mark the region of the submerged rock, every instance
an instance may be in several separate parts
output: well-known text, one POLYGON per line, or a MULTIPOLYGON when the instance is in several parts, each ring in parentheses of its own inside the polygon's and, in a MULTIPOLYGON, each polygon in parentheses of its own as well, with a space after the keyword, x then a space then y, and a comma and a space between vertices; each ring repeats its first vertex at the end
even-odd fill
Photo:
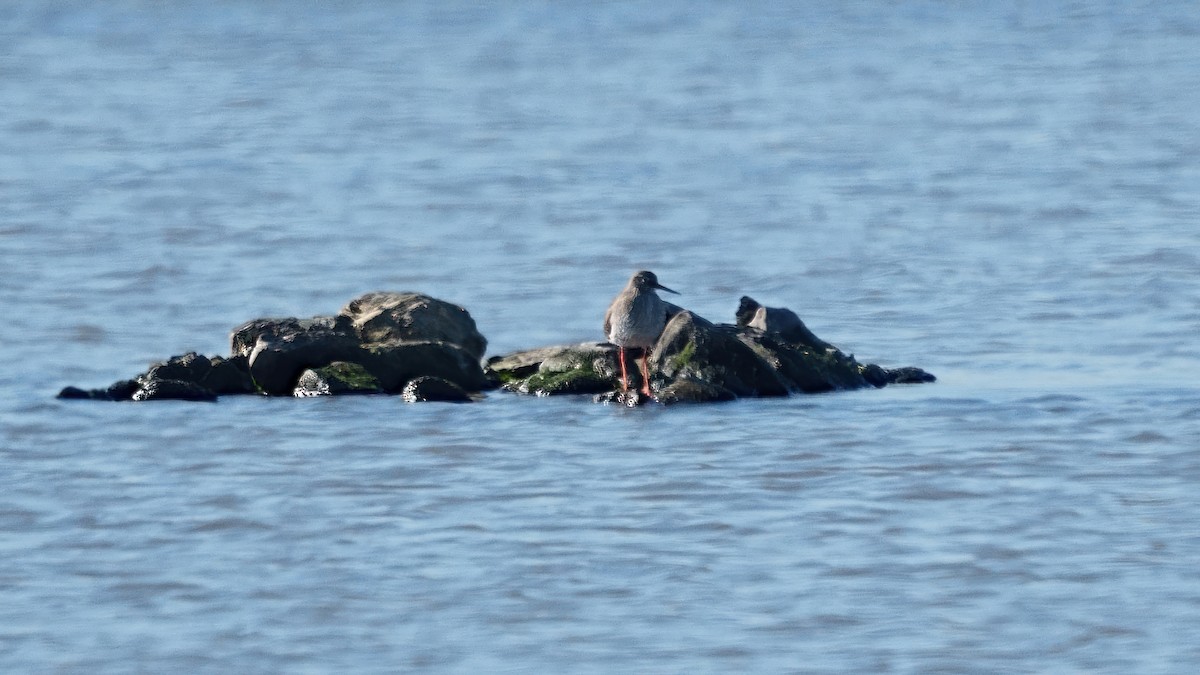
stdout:
MULTIPOLYGON (((932 374, 917 367, 901 367, 893 369, 881 368, 883 372, 883 380, 885 384, 910 384, 931 383, 936 381, 936 377, 932 374)), ((882 383, 875 386, 884 386, 882 383)))
POLYGON ((59 392, 57 398, 67 400, 92 400, 115 401, 127 401, 132 400, 135 393, 141 388, 141 384, 136 380, 121 380, 103 389, 91 389, 87 390, 72 386, 66 387, 59 392))
POLYGON ((132 400, 137 401, 168 400, 199 401, 216 401, 218 397, 216 393, 209 389, 194 382, 182 380, 154 378, 143 383, 140 389, 133 394, 132 400))
POLYGON ((74 386, 67 386, 60 390, 55 398, 66 400, 112 400, 101 395, 102 390, 95 389, 89 390, 82 389, 74 386))
POLYGON ((238 357, 227 359, 216 357, 210 358, 192 351, 151 365, 145 372, 132 379, 118 381, 104 389, 83 390, 75 387, 67 387, 59 394, 58 398, 120 401, 177 400, 200 401, 215 400, 218 395, 231 393, 242 394, 256 391, 244 358, 238 357))
POLYGON ((352 394, 379 394, 384 392, 377 379, 359 364, 337 361, 324 366, 305 370, 299 378, 292 394, 297 397, 307 397, 352 394))
POLYGON ((471 397, 464 390, 453 383, 442 378, 427 376, 423 376, 414 379, 407 383, 401 393, 402 399, 408 403, 425 402, 442 402, 463 403, 472 402, 471 397))

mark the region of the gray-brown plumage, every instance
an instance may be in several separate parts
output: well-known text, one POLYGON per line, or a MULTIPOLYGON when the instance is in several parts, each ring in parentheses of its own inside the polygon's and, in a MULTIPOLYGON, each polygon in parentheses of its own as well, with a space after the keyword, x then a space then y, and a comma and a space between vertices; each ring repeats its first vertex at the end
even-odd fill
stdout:
POLYGON ((622 391, 629 391, 624 352, 626 348, 641 348, 643 352, 640 367, 642 378, 642 393, 648 397, 652 395, 649 388, 648 359, 649 351, 661 334, 669 317, 678 311, 678 307, 664 301, 655 293, 656 288, 674 294, 678 293, 659 284, 655 274, 648 271, 639 271, 633 275, 624 289, 616 296, 606 312, 604 323, 604 332, 609 342, 618 346, 622 377, 622 391))

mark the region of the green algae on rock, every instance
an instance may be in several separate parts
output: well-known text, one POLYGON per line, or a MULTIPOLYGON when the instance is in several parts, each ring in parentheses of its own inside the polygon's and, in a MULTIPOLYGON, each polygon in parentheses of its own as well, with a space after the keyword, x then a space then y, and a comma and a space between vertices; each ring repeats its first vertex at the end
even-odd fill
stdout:
POLYGON ((487 371, 490 377, 501 383, 504 389, 520 393, 544 396, 558 394, 592 394, 610 390, 617 373, 616 348, 611 345, 596 343, 583 343, 576 345, 558 346, 524 351, 502 357, 495 357, 489 360, 487 371))
POLYGON ((340 361, 336 361, 325 366, 305 370, 301 375, 293 391, 295 397, 307 397, 352 394, 379 394, 384 392, 377 379, 360 364, 340 361))

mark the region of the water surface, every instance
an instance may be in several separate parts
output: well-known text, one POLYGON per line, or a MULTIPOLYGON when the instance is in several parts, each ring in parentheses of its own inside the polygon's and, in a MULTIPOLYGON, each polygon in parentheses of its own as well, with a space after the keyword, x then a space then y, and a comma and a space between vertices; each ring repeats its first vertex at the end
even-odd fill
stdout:
POLYGON ((0 335, 6 359, 0 377, 0 664, 5 671, 372 672, 1031 672, 1190 672, 1200 659, 1200 454, 1200 349, 1200 121, 1200 23, 1189 3, 982 5, 753 2, 735 7, 678 2, 585 4, 357 3, 71 4, 30 1, 0 7, 0 335), (731 321, 740 294, 796 310, 817 334, 872 363, 921 366, 940 376, 938 384, 710 406, 626 410, 577 399, 528 399, 496 392, 476 406, 408 405, 389 397, 103 405, 54 400, 63 385, 104 386, 173 353, 226 353, 229 328, 256 316, 329 314, 367 290, 420 290, 468 307, 495 353, 599 337, 604 307, 633 270, 652 268, 686 306, 715 321, 731 321))

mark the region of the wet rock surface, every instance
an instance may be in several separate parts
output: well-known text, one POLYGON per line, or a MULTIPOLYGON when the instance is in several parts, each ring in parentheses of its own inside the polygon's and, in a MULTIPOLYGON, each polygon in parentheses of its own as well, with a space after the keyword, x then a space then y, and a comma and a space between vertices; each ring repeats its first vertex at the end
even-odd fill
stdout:
POLYGON ((438 377, 428 376, 422 376, 409 381, 405 386, 401 394, 403 400, 410 403, 425 402, 438 402, 467 403, 473 400, 468 393, 460 387, 449 381, 438 377))
MULTIPOLYGON (((874 364, 864 364, 814 335, 793 311, 782 308, 767 308, 744 296, 736 312, 737 324, 715 324, 685 309, 673 315, 653 348, 649 359, 651 387, 655 400, 663 404, 720 402, 746 397, 768 397, 934 381, 934 376, 916 367, 890 369, 874 364)), ((649 399, 638 391, 642 385, 635 360, 641 354, 627 349, 628 391, 622 391, 616 347, 605 343, 588 343, 581 345, 546 347, 495 357, 488 362, 489 374, 511 391, 530 394, 594 393, 596 402, 633 406, 645 404, 649 399)))
POLYGON ((261 319, 249 322, 236 329, 231 337, 231 352, 236 355, 245 355, 248 359, 250 373, 258 388, 268 395, 290 395, 302 373, 308 369, 321 367, 334 362, 357 362, 362 348, 348 320, 338 321, 333 318, 319 317, 307 320, 287 319, 261 319))
POLYGON ((834 349, 833 345, 822 340, 809 330, 797 314, 786 308, 771 308, 763 306, 748 296, 742 296, 735 314, 736 326, 754 328, 764 332, 777 334, 789 344, 820 350, 834 349))
POLYGON ((766 307, 744 295, 736 309, 736 324, 714 323, 672 304, 670 318, 648 357, 650 397, 643 394, 639 365, 643 350, 626 349, 624 362, 628 388, 623 391, 618 347, 600 342, 542 347, 489 358, 485 369, 479 362, 488 344, 465 309, 423 294, 376 292, 352 300, 334 317, 254 319, 235 328, 230 335, 230 356, 209 357, 192 352, 152 364, 144 373, 101 389, 63 388, 58 397, 64 399, 120 401, 180 400, 210 401, 224 395, 257 393, 272 396, 323 396, 357 394, 398 394, 406 401, 472 401, 472 394, 499 387, 515 393, 542 396, 571 394, 588 395, 601 402, 635 407, 655 400, 663 404, 720 402, 749 397, 766 397, 935 381, 934 376, 916 367, 887 368, 876 364, 865 364, 817 337, 791 309, 766 307))
POLYGON ((191 352, 151 366, 145 373, 103 389, 64 388, 58 398, 97 400, 213 400, 219 395, 260 393, 271 396, 314 396, 365 393, 400 394, 410 382, 423 377, 435 377, 455 390, 430 385, 431 396, 457 397, 459 392, 477 392, 492 387, 479 362, 487 343, 465 308, 419 293, 374 292, 350 301, 338 315, 303 319, 291 317, 254 319, 235 328, 230 334, 230 357, 208 357, 191 352))
POLYGON ((132 400, 133 396, 142 386, 135 380, 120 380, 106 388, 100 389, 83 389, 73 386, 67 386, 60 391, 56 398, 67 400, 91 400, 114 401, 127 401, 132 400))
POLYGON ((385 393, 378 380, 360 364, 337 361, 324 366, 305 370, 299 378, 293 391, 293 396, 300 397, 329 396, 351 394, 378 394, 385 393))
MULTIPOLYGON (((675 316, 667 325, 652 351, 650 362, 652 372, 663 376, 662 387, 681 378, 711 384, 731 392, 736 396, 786 396, 789 388, 779 372, 748 344, 742 340, 737 328, 729 325, 716 325, 690 312, 684 312, 675 316)), ((652 386, 656 377, 652 373, 652 386)))
POLYGON ((484 357, 488 340, 478 331, 471 315, 462 307, 419 293, 371 292, 349 302, 340 312, 338 318, 347 320, 363 344, 391 344, 401 342, 437 342, 457 345, 477 362, 484 357))
POLYGON ((219 395, 254 393, 256 388, 250 374, 246 357, 208 357, 192 352, 150 365, 144 373, 130 379, 118 381, 106 388, 85 390, 75 387, 66 387, 59 393, 58 398, 116 401, 181 400, 196 401, 216 400, 219 395))
POLYGON ((520 393, 544 396, 558 394, 595 394, 612 390, 619 377, 616 346, 605 343, 583 343, 576 345, 557 346, 536 349, 491 359, 488 364, 488 374, 508 390, 520 393))
POLYGON ((381 386, 388 393, 399 393, 409 381, 422 376, 432 376, 446 380, 467 391, 482 391, 490 386, 479 361, 464 349, 452 343, 431 341, 411 342, 401 341, 392 343, 374 343, 364 347, 359 362, 378 379, 381 386))
POLYGON ((214 401, 218 400, 218 395, 210 389, 191 381, 172 379, 162 379, 157 378, 146 381, 132 396, 132 401, 172 400, 195 401, 214 401))

